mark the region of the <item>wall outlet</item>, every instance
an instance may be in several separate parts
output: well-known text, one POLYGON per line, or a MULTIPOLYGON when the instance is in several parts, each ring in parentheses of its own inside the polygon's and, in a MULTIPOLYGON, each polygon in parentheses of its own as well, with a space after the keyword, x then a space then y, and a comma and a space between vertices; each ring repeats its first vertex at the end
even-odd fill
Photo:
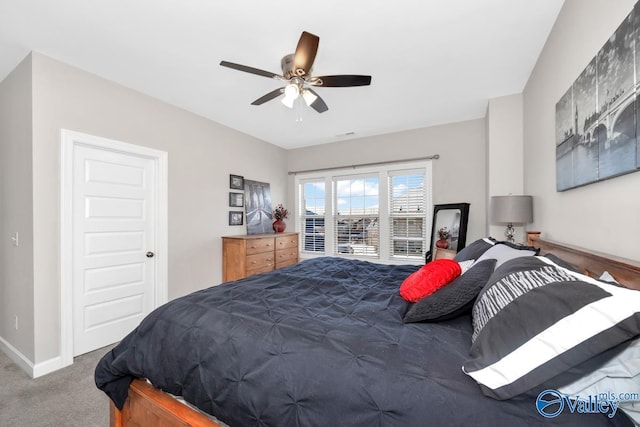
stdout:
POLYGON ((10 238, 13 244, 13 246, 18 247, 19 245, 19 234, 20 233, 16 232, 12 234, 10 238))

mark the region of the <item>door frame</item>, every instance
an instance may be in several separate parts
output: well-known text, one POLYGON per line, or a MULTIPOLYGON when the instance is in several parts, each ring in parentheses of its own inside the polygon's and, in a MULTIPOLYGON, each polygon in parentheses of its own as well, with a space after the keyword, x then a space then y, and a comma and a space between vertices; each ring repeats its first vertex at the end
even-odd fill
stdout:
POLYGON ((73 310, 73 196, 74 150, 77 145, 152 159, 155 164, 156 193, 153 208, 157 219, 154 230, 156 239, 155 254, 155 297, 153 303, 153 309, 168 301, 168 152, 100 137, 61 128, 61 146, 60 169, 61 173, 60 252, 60 350, 61 368, 73 364, 73 329, 74 325, 73 310))

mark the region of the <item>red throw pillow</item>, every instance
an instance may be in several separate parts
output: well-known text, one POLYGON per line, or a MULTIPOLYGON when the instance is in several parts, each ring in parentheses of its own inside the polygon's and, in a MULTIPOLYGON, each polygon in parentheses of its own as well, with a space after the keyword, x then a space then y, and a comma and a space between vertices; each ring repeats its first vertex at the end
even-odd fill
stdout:
POLYGON ((449 259, 437 259, 426 264, 419 270, 408 276, 403 282, 400 287, 400 295, 406 300, 412 302, 416 302, 432 293, 451 282, 461 274, 461 269, 460 265, 457 261, 449 259))

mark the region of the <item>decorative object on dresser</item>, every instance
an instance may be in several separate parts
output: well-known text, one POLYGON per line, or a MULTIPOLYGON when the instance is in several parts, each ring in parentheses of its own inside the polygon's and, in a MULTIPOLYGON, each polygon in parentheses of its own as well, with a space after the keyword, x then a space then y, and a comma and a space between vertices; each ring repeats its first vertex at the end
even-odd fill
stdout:
POLYGON ((286 224, 284 221, 288 216, 288 209, 284 208, 282 204, 278 204, 273 212, 273 216, 275 220, 272 225, 274 232, 279 233, 284 232, 286 228, 286 224))
POLYGON ((247 235, 267 233, 272 231, 272 216, 271 207, 270 184, 262 182, 250 180, 245 180, 245 203, 247 230, 247 235))
POLYGON ((492 196, 490 200, 489 215, 491 224, 507 224, 505 235, 509 243, 515 243, 514 237, 515 231, 513 224, 524 224, 531 223, 533 219, 532 196, 524 195, 510 195, 506 196, 492 196))
POLYGON ((289 232, 275 234, 263 234, 228 236, 223 236, 223 282, 238 280, 256 274, 262 273, 294 264, 298 262, 298 233, 289 232))
POLYGON ((470 203, 452 203, 450 204, 444 204, 434 205, 433 218, 430 245, 425 256, 426 263, 433 259, 436 248, 441 248, 450 250, 456 252, 464 248, 466 244, 466 236, 470 203), (440 231, 443 230, 442 237, 440 231), (437 243, 441 240, 445 242, 437 243), (446 233, 443 232, 446 228, 446 233))

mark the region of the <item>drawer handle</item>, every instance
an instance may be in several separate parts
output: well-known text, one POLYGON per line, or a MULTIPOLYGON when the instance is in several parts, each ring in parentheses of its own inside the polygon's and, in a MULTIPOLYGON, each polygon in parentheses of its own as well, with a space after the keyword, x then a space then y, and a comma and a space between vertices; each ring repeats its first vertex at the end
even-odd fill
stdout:
POLYGON ((251 249, 256 249, 256 247, 257 246, 253 245, 252 244, 251 249))

